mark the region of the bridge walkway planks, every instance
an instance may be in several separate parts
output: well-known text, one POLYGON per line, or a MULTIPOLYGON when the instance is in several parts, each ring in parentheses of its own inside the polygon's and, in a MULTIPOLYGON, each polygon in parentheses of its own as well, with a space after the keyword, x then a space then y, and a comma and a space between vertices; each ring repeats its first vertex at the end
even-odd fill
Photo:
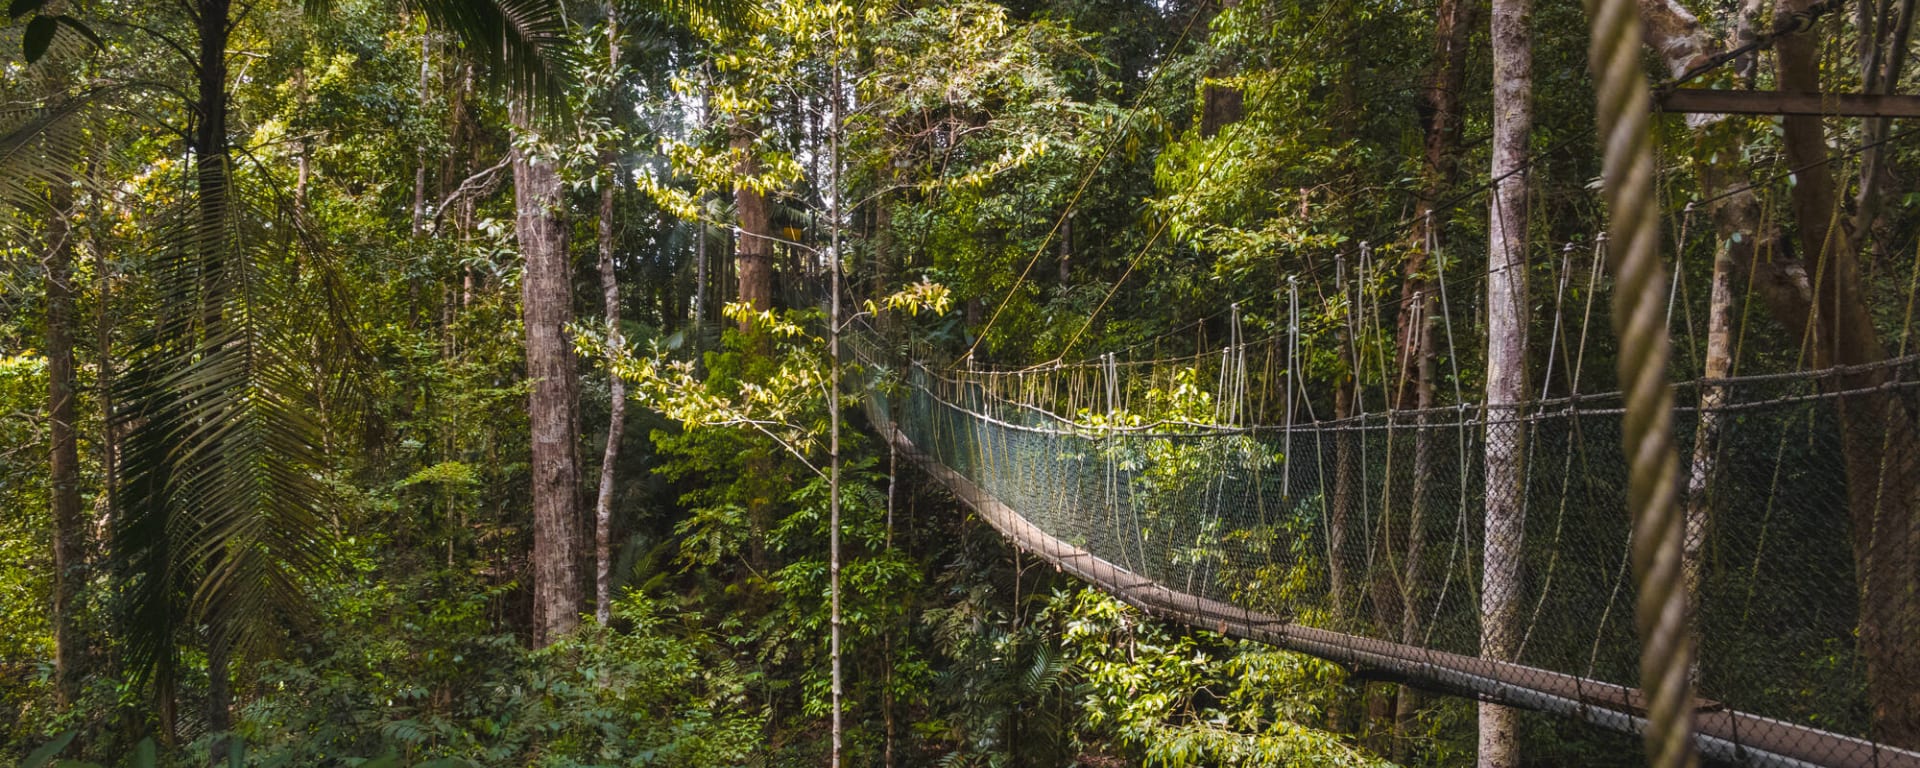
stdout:
MULTIPOLYGON (((1168 588, 1050 535, 971 480, 922 452, 909 438, 881 417, 875 426, 886 431, 893 445, 1019 547, 1147 612, 1174 621, 1327 659, 1366 675, 1396 680, 1418 687, 1576 718, 1612 730, 1639 735, 1646 726, 1643 698, 1637 689, 1514 663, 1496 661, 1298 625, 1283 617, 1260 613, 1168 588)), ((1697 705, 1695 741, 1703 756, 1726 764, 1791 768, 1920 768, 1920 753, 1889 747, 1866 740, 1728 709, 1704 700, 1697 705)))

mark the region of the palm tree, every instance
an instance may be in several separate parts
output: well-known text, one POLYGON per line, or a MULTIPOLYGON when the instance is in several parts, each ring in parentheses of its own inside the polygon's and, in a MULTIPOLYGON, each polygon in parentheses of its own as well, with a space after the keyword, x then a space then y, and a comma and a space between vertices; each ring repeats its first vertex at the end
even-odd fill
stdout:
MULTIPOLYGON (((119 618, 129 629, 121 658, 132 681, 152 688, 161 734, 173 734, 182 642, 205 639, 209 677, 208 729, 222 733, 229 725, 228 663, 234 653, 247 653, 307 613, 303 580, 324 571, 331 550, 323 513, 327 493, 315 470, 322 466, 321 429, 310 407, 316 383, 293 350, 329 349, 343 360, 352 356, 340 323, 287 311, 335 289, 327 278, 299 278, 289 254, 308 249, 295 210, 276 197, 258 165, 237 168, 229 134, 228 43, 236 22, 232 0, 190 0, 194 44, 174 46, 196 74, 191 92, 157 87, 188 102, 190 163, 179 179, 182 201, 156 221, 159 246, 146 267, 160 309, 130 356, 113 418, 127 435, 121 504, 112 520, 110 545, 120 587, 119 618)), ((558 0, 409 0, 406 7, 466 44, 529 114, 555 113, 565 86, 564 18, 558 0)), ((0 192, 16 200, 38 179, 52 181, 73 168, 79 150, 73 118, 125 88, 90 90, 42 110, 14 115, 0 141, 0 158, 11 180, 0 192)), ((25 54, 41 59, 64 26, 91 37, 89 28, 67 16, 40 16, 30 23, 25 54)), ((325 0, 308 0, 308 14, 328 13, 325 0)))

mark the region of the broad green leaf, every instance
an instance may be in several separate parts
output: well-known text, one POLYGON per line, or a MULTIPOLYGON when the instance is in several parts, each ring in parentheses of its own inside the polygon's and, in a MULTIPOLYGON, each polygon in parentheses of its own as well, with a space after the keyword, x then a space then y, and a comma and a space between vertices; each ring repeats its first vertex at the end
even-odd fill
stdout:
POLYGON ((66 748, 76 737, 77 732, 69 730, 38 748, 28 755, 22 764, 22 768, 41 768, 49 763, 53 757, 66 748))
POLYGON ((49 48, 53 37, 59 25, 55 17, 37 16, 28 23, 22 35, 22 49, 26 61, 31 64, 42 58, 49 48))

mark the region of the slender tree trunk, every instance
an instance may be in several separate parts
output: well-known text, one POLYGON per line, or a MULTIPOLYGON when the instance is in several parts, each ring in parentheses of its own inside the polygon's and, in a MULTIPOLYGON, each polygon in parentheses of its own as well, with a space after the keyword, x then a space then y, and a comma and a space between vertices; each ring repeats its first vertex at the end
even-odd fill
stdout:
POLYGON ((209 633, 207 656, 208 661, 207 728, 214 736, 211 747, 210 765, 216 768, 230 764, 232 752, 236 744, 226 735, 232 730, 231 715, 232 694, 231 683, 230 644, 225 634, 216 628, 209 633))
MULTIPOLYGON (((574 410, 577 393, 577 373, 565 327, 572 320, 571 283, 563 189, 555 167, 515 149, 512 155, 517 211, 516 235, 526 264, 522 284, 528 377, 534 382, 529 401, 531 437, 533 529, 534 648, 545 647, 577 627, 584 600, 580 567, 581 522, 578 507, 577 423, 574 410)), ((527 132, 534 130, 523 106, 513 109, 517 129, 527 132)))
POLYGON ((64 178, 56 179, 51 192, 47 235, 46 280, 47 311, 46 324, 50 458, 49 474, 53 525, 54 582, 52 596, 52 623, 55 652, 55 697, 60 708, 70 707, 77 698, 83 669, 86 643, 78 622, 80 586, 86 581, 86 522, 82 516, 77 448, 76 381, 74 350, 74 296, 72 272, 74 234, 71 229, 72 193, 64 178))
POLYGON ((1061 288, 1065 289, 1070 283, 1073 248, 1072 244, 1074 211, 1069 210, 1061 224, 1061 231, 1058 248, 1057 278, 1061 288))
MULTIPOLYGON (((296 178, 293 194, 295 211, 301 216, 305 216, 308 210, 307 196, 310 179, 310 142, 306 136, 302 135, 296 139, 294 151, 296 159, 296 178)), ((295 116, 303 114, 306 106, 308 91, 307 69, 302 65, 296 69, 293 76, 295 116)))
MULTIPOLYGON (((876 196, 873 218, 873 261, 873 296, 885 296, 894 284, 895 266, 893 220, 893 193, 883 192, 876 196)), ((897 174, 886 183, 897 183, 897 174)))
MULTIPOLYGON (((1691 607, 1691 617, 1697 645, 1699 641, 1698 610, 1702 577, 1702 562, 1714 496, 1713 482, 1718 473, 1717 457, 1724 416, 1720 409, 1725 404, 1728 393, 1724 384, 1710 382, 1701 387, 1694 442, 1688 476, 1682 555, 1684 580, 1691 607)), ((1711 380, 1726 379, 1731 373, 1733 244, 1723 240, 1716 249, 1712 276, 1704 376, 1711 380)))
MULTIPOLYGON (((595 510, 595 560, 596 618, 603 627, 609 624, 611 604, 611 547, 612 505, 616 466, 624 427, 626 400, 625 381, 618 374, 610 374, 610 400, 607 438, 601 464, 595 510)), ((597 234, 598 238, 599 274, 602 285, 609 348, 617 350, 625 346, 620 330, 620 298, 614 260, 614 193, 618 178, 614 153, 608 149, 601 155, 602 179, 597 234)), ((615 12, 610 4, 607 9, 609 56, 610 68, 618 68, 619 51, 615 12)))
MULTIPOLYGON (((1493 90, 1492 178, 1496 181, 1490 206, 1485 471, 1486 502, 1481 601, 1481 656, 1498 660, 1512 660, 1517 649, 1524 574, 1522 569, 1525 498, 1525 413, 1528 309, 1527 296, 1527 150, 1532 118, 1532 48, 1530 0, 1492 0, 1493 90)), ((1517 713, 1507 706, 1480 704, 1479 764, 1485 768, 1518 768, 1517 713)))
MULTIPOLYGON (((625 422, 626 388, 623 378, 613 374, 610 378, 610 407, 607 439, 601 465, 595 511, 596 617, 604 625, 609 622, 611 601, 611 544, 612 506, 616 466, 625 422)), ((600 203, 599 242, 599 271, 603 289, 609 347, 616 349, 625 345, 619 329, 620 317, 618 282, 614 267, 613 214, 613 181, 610 177, 603 184, 600 203)), ((605 161, 611 167, 610 154, 605 161)))
MULTIPOLYGON (((227 73, 226 53, 230 30, 230 0, 199 0, 197 21, 199 40, 198 122, 195 134, 195 168, 199 227, 197 248, 213 250, 202 260, 214 272, 203 278, 207 287, 219 284, 218 271, 232 268, 225 238, 230 201, 229 168, 227 73)), ((207 705, 208 727, 217 733, 227 730, 231 701, 227 680, 227 638, 222 616, 208 616, 208 671, 210 680, 207 705)), ((163 670, 156 683, 156 695, 167 701, 175 695, 173 673, 163 670)), ((210 294, 203 298, 208 324, 218 324, 220 297, 210 294)), ((169 733, 173 732, 171 701, 162 707, 162 727, 169 733)), ((216 740, 209 758, 218 763, 224 756, 224 743, 216 740)))
MULTIPOLYGON (((1881 18, 1875 29, 1885 33, 1874 33, 1863 27, 1860 31, 1862 45, 1870 49, 1863 59, 1864 91, 1868 93, 1889 94, 1897 88, 1908 54, 1909 35, 1913 20, 1915 0, 1900 0, 1892 18, 1881 18)), ((1863 121, 1860 179, 1852 230, 1859 237, 1871 237, 1874 233, 1883 191, 1892 175, 1885 162, 1886 152, 1885 141, 1890 121, 1884 117, 1868 117, 1863 121)), ((1863 0, 1857 6, 1864 11, 1869 5, 1863 0)))
MULTIPOLYGON (((1872 369, 1823 380, 1835 391, 1872 390, 1836 400, 1848 483, 1849 533, 1859 587, 1859 647, 1866 664, 1867 695, 1876 738, 1902 747, 1920 747, 1920 643, 1920 516, 1920 434, 1916 433, 1915 416, 1897 396, 1876 388, 1891 378, 1885 369, 1872 369)), ((1812 279, 1814 300, 1808 327, 1815 366, 1860 365, 1882 361, 1885 355, 1868 308, 1854 241, 1843 225, 1821 117, 1789 115, 1783 118, 1787 163, 1797 170, 1791 205, 1812 279)), ((1818 92, 1819 70, 1815 35, 1787 35, 1776 42, 1780 89, 1786 92, 1818 92)), ((1806 11, 1808 0, 1780 0, 1775 15, 1806 11)))
MULTIPOLYGON (((411 211, 411 235, 417 239, 423 235, 426 221, 427 151, 424 145, 416 148, 416 163, 411 211)), ((424 104, 430 91, 430 50, 431 32, 423 32, 419 47, 420 65, 419 69, 418 97, 424 104)))
MULTIPOLYGON (((1434 59, 1422 102, 1425 183, 1415 211, 1415 244, 1404 267, 1401 318, 1398 345, 1401 370, 1412 372, 1396 396, 1396 408, 1418 410, 1402 578, 1406 593, 1401 600, 1400 632, 1402 643, 1416 643, 1421 632, 1423 556, 1426 542, 1425 519, 1432 466, 1432 436, 1426 411, 1434 406, 1434 349, 1438 301, 1428 276, 1445 232, 1445 221, 1436 221, 1440 197, 1453 186, 1458 170, 1456 158, 1461 126, 1460 93, 1464 86, 1468 40, 1474 13, 1473 0, 1443 0, 1435 10, 1434 59)), ((1404 684, 1398 691, 1394 727, 1394 756, 1400 758, 1409 742, 1419 704, 1418 691, 1404 684)))
MULTIPOLYGON (((1348 609, 1351 575, 1348 570, 1351 511, 1354 503, 1355 461, 1354 431, 1342 429, 1335 432, 1334 485, 1328 520, 1330 560, 1328 566, 1333 612, 1337 622, 1343 622, 1350 618, 1348 609)), ((1355 392, 1358 388, 1357 362, 1353 358, 1346 330, 1337 333, 1336 342, 1346 373, 1336 385, 1334 395, 1334 416, 1336 421, 1343 421, 1354 415, 1355 392)))

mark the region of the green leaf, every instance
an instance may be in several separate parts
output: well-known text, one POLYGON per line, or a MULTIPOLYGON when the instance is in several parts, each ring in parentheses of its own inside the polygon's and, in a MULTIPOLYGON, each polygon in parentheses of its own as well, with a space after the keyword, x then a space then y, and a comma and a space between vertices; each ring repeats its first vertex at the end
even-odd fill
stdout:
POLYGON ((400 758, 391 751, 378 757, 367 760, 359 764, 359 768, 400 768, 400 758))
POLYGON ((70 730, 64 733, 30 753, 21 765, 24 768, 43 768, 60 752, 66 748, 76 737, 77 731, 70 730))
POLYGON ((53 36, 59 25, 55 17, 37 16, 28 23, 22 37, 22 45, 25 58, 29 64, 37 62, 47 51, 51 43, 53 36))
POLYGON ((133 760, 129 764, 130 768, 155 768, 158 762, 156 746, 152 738, 148 737, 139 742, 135 749, 133 760))
POLYGON ((26 15, 37 11, 44 6, 47 0, 14 0, 10 3, 8 13, 10 18, 16 20, 26 15))

